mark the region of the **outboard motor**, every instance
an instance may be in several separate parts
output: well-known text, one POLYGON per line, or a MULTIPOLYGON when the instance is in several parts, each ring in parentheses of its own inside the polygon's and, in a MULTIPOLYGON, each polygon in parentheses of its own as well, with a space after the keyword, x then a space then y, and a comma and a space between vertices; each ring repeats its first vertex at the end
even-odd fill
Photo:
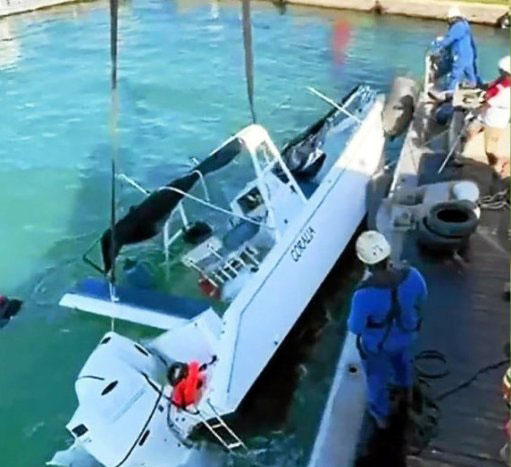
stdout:
POLYGON ((383 112, 383 127, 386 135, 392 139, 402 134, 412 121, 415 105, 418 99, 419 91, 416 83, 411 78, 399 77, 394 80, 391 91, 385 105, 383 112))

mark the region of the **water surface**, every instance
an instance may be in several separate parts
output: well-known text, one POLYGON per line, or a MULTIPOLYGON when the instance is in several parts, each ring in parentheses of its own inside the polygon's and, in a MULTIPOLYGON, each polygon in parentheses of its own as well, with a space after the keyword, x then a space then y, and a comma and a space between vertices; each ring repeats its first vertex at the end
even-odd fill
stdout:
MULTIPOLYGON (((80 261, 81 254, 108 223, 110 150, 108 128, 109 91, 108 52, 109 25, 106 4, 99 2, 0 20, 0 106, 3 118, 0 128, 0 240, 2 256, 0 263, 0 292, 27 300, 21 314, 0 332, 0 465, 7 467, 39 467, 69 440, 63 428, 76 406, 73 381, 88 355, 110 324, 103 319, 58 308, 58 299, 73 282, 90 274, 89 268, 80 261)), ((235 3, 142 0, 122 4, 120 24, 121 169, 149 187, 155 187, 187 169, 191 157, 202 157, 251 120, 245 96, 239 5, 235 3)), ((283 16, 269 3, 254 3, 256 108, 259 119, 279 146, 329 109, 327 105, 304 89, 311 85, 337 99, 361 81, 385 91, 396 74, 421 77, 424 51, 431 40, 445 29, 444 23, 302 8, 288 8, 283 16)), ((303 465, 312 442, 342 339, 342 328, 349 291, 360 272, 352 263, 345 263, 337 269, 324 290, 309 309, 312 319, 295 337, 300 346, 285 347, 260 386, 245 406, 247 417, 241 428, 250 446, 262 449, 259 459, 265 465, 303 465), (267 419, 253 414, 272 412, 275 416, 267 419)), ((493 78, 496 60, 507 52, 507 33, 475 27, 480 51, 480 65, 484 78, 493 78)), ((124 323, 118 323, 117 330, 132 337, 146 337, 149 331, 124 323)), ((120 194, 120 207, 126 207, 135 195, 124 188, 120 194)))

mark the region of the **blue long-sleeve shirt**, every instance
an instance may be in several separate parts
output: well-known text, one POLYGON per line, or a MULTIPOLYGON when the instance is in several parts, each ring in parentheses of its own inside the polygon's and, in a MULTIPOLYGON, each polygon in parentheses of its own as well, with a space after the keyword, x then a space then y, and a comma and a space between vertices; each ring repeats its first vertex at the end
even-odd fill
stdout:
MULTIPOLYGON (((368 326, 368 321, 383 323, 391 310, 391 294, 392 286, 375 285, 358 289, 353 295, 350 314, 348 320, 348 329, 353 333, 360 336, 365 350, 376 354, 379 350, 379 345, 385 339, 386 328, 376 328, 368 326)), ((400 324, 393 322, 384 343, 383 349, 390 352, 401 349, 411 344, 415 338, 420 318, 420 310, 427 297, 427 287, 424 279, 417 269, 410 268, 407 275, 401 283, 392 285, 397 286, 397 296, 401 311, 400 324)))
POLYGON ((476 48, 469 23, 465 19, 461 19, 450 25, 447 35, 440 41, 436 45, 437 49, 449 49, 454 62, 459 61, 461 64, 466 65, 475 64, 477 56, 476 48))

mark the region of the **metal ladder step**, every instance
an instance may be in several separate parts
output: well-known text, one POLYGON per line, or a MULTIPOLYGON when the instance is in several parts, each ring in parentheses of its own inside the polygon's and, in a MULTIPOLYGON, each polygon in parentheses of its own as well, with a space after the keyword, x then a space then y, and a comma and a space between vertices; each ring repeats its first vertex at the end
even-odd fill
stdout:
POLYGON ((235 449, 242 447, 247 449, 246 445, 242 441, 225 422, 208 400, 208 403, 214 415, 213 419, 214 423, 210 423, 208 419, 201 413, 198 414, 201 420, 206 427, 221 444, 226 449, 231 452, 235 449), (220 428, 224 430, 224 436, 219 432, 220 428))
POLYGON ((230 444, 227 446, 229 450, 232 450, 237 448, 243 446, 243 443, 241 442, 236 442, 231 444, 230 444))

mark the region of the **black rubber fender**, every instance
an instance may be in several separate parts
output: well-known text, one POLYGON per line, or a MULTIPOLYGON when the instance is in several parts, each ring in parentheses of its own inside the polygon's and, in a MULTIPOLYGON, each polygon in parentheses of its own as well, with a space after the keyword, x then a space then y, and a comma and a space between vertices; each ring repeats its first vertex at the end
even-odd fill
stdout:
POLYGON ((462 248, 465 244, 467 236, 455 236, 447 237, 434 232, 429 226, 427 217, 425 217, 418 223, 418 231, 417 240, 420 245, 430 250, 437 251, 453 252, 462 248))
POLYGON ((413 118, 416 102, 418 101, 419 91, 417 83, 412 79, 405 77, 397 77, 393 82, 390 92, 386 100, 382 115, 383 128, 386 136, 393 138, 398 136, 405 132, 413 118))
POLYGON ((441 236, 450 238, 455 237, 468 237, 476 230, 478 223, 478 219, 470 203, 462 201, 449 201, 433 205, 426 217, 427 219, 427 225, 431 231, 441 236))

